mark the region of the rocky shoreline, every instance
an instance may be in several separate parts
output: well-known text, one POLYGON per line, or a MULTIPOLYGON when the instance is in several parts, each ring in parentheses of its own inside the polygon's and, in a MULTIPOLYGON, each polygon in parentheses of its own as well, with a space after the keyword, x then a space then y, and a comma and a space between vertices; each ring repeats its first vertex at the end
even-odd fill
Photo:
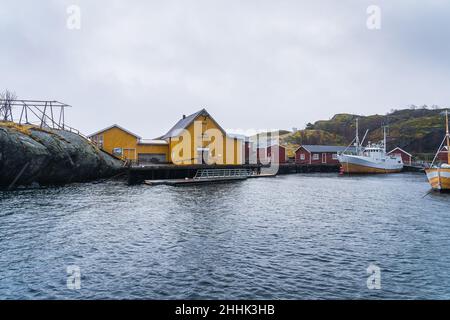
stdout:
POLYGON ((20 125, 10 122, 0 122, 0 188, 12 189, 20 186, 65 184, 73 182, 86 182, 98 179, 111 177, 123 171, 123 162, 104 152, 82 136, 72 132, 62 130, 44 129, 31 125, 20 125))

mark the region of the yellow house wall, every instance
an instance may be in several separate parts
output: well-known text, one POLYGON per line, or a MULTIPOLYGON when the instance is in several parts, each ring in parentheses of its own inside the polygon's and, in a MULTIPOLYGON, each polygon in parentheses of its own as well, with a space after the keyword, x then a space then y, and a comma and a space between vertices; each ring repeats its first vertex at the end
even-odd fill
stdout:
POLYGON ((169 146, 167 145, 160 145, 154 144, 156 145, 150 144, 137 144, 137 153, 143 153, 160 154, 164 154, 166 155, 166 159, 168 159, 169 151, 169 146))
POLYGON ((169 149, 168 145, 160 145, 142 144, 138 144, 138 138, 116 127, 114 127, 96 135, 97 136, 103 136, 103 150, 113 155, 113 148, 123 148, 123 154, 122 158, 129 160, 137 160, 137 155, 140 153, 148 153, 165 154, 167 160, 169 153, 169 149))
POLYGON ((197 148, 210 148, 209 160, 211 164, 241 164, 242 154, 242 141, 240 140, 228 137, 224 134, 214 120, 209 117, 201 115, 185 129, 188 134, 185 136, 169 138, 169 161, 178 164, 201 164, 201 159, 198 158, 197 148), (190 141, 183 141, 184 137, 190 139, 190 141), (202 135, 205 135, 205 137, 202 142, 202 135), (183 150, 181 151, 181 146, 183 150))
POLYGON ((137 154, 144 153, 150 153, 165 154, 166 156, 166 161, 169 161, 169 146, 168 144, 164 145, 156 144, 139 144, 136 146, 137 154))
POLYGON ((137 142, 137 138, 134 136, 118 128, 114 127, 97 135, 98 136, 103 136, 103 149, 107 152, 112 154, 114 148, 120 148, 124 149, 123 152, 123 158, 132 160, 136 159, 136 151, 135 153, 137 142), (128 148, 130 150, 124 150, 128 148))
POLYGON ((243 140, 239 139, 235 139, 235 156, 234 163, 237 164, 243 164, 243 149, 244 145, 243 144, 243 140))

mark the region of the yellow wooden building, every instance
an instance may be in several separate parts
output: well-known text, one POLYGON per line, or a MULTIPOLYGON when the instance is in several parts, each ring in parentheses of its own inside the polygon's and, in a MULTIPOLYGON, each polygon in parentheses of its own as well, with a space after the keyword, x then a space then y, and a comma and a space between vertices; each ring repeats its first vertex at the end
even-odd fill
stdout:
POLYGON ((155 139, 147 140, 117 125, 113 125, 109 127, 90 135, 89 138, 105 151, 123 159, 135 161, 141 164, 150 163, 167 163, 179 165, 204 164, 216 164, 237 165, 243 163, 243 156, 244 140, 228 135, 225 131, 206 110, 203 109, 188 116, 184 116, 164 135, 155 139))
POLYGON ((167 162, 169 153, 168 150, 168 143, 164 140, 144 140, 139 136, 116 124, 90 135, 89 138, 103 150, 117 157, 127 160, 132 160, 142 162, 148 161, 161 162, 167 162))

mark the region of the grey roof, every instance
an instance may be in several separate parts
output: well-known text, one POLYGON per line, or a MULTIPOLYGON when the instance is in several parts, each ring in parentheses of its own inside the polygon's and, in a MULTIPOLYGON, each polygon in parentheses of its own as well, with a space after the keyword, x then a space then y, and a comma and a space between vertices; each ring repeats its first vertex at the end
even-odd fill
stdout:
POLYGON ((166 140, 148 139, 139 139, 138 142, 138 144, 143 145, 166 145, 168 144, 166 140))
POLYGON ((246 136, 241 134, 227 133, 227 136, 231 138, 235 138, 239 140, 245 140, 249 138, 247 137, 246 136))
MULTIPOLYGON (((157 139, 166 139, 180 135, 183 129, 186 129, 198 116, 203 115, 208 116, 215 121, 206 110, 207 109, 203 109, 199 111, 192 114, 181 119, 164 135, 160 137, 156 138, 157 139)), ((216 122, 217 126, 225 133, 225 129, 224 131, 216 122)))
POLYGON ((282 148, 286 149, 286 147, 274 141, 267 142, 261 141, 259 141, 259 145, 258 143, 257 148, 261 149, 265 149, 266 148, 278 146, 282 148))
POLYGON ((400 151, 405 153, 406 154, 410 156, 412 156, 410 153, 399 147, 397 147, 393 149, 386 154, 390 154, 396 150, 400 150, 400 151))
POLYGON ((356 150, 354 146, 346 147, 348 146, 340 146, 320 145, 301 145, 296 151, 300 149, 302 147, 308 151, 311 152, 342 152, 344 151, 355 152, 356 150))

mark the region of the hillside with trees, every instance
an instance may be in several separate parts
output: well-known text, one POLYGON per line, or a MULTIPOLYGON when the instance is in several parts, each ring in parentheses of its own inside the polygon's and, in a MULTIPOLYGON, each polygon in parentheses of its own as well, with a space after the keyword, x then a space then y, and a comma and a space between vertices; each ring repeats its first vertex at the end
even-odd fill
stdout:
POLYGON ((383 131, 382 126, 388 125, 388 139, 387 148, 391 149, 398 146, 413 154, 434 153, 440 144, 445 133, 443 113, 445 109, 424 106, 422 107, 411 107, 410 109, 394 110, 385 115, 368 115, 368 116, 349 114, 336 114, 329 120, 320 120, 313 123, 308 123, 305 129, 282 135, 280 139, 282 144, 288 147, 291 156, 296 147, 302 144, 339 145, 347 145, 352 141, 355 136, 356 117, 359 121, 360 137, 362 138, 367 128, 369 132, 365 142, 376 142, 383 139, 383 131))

